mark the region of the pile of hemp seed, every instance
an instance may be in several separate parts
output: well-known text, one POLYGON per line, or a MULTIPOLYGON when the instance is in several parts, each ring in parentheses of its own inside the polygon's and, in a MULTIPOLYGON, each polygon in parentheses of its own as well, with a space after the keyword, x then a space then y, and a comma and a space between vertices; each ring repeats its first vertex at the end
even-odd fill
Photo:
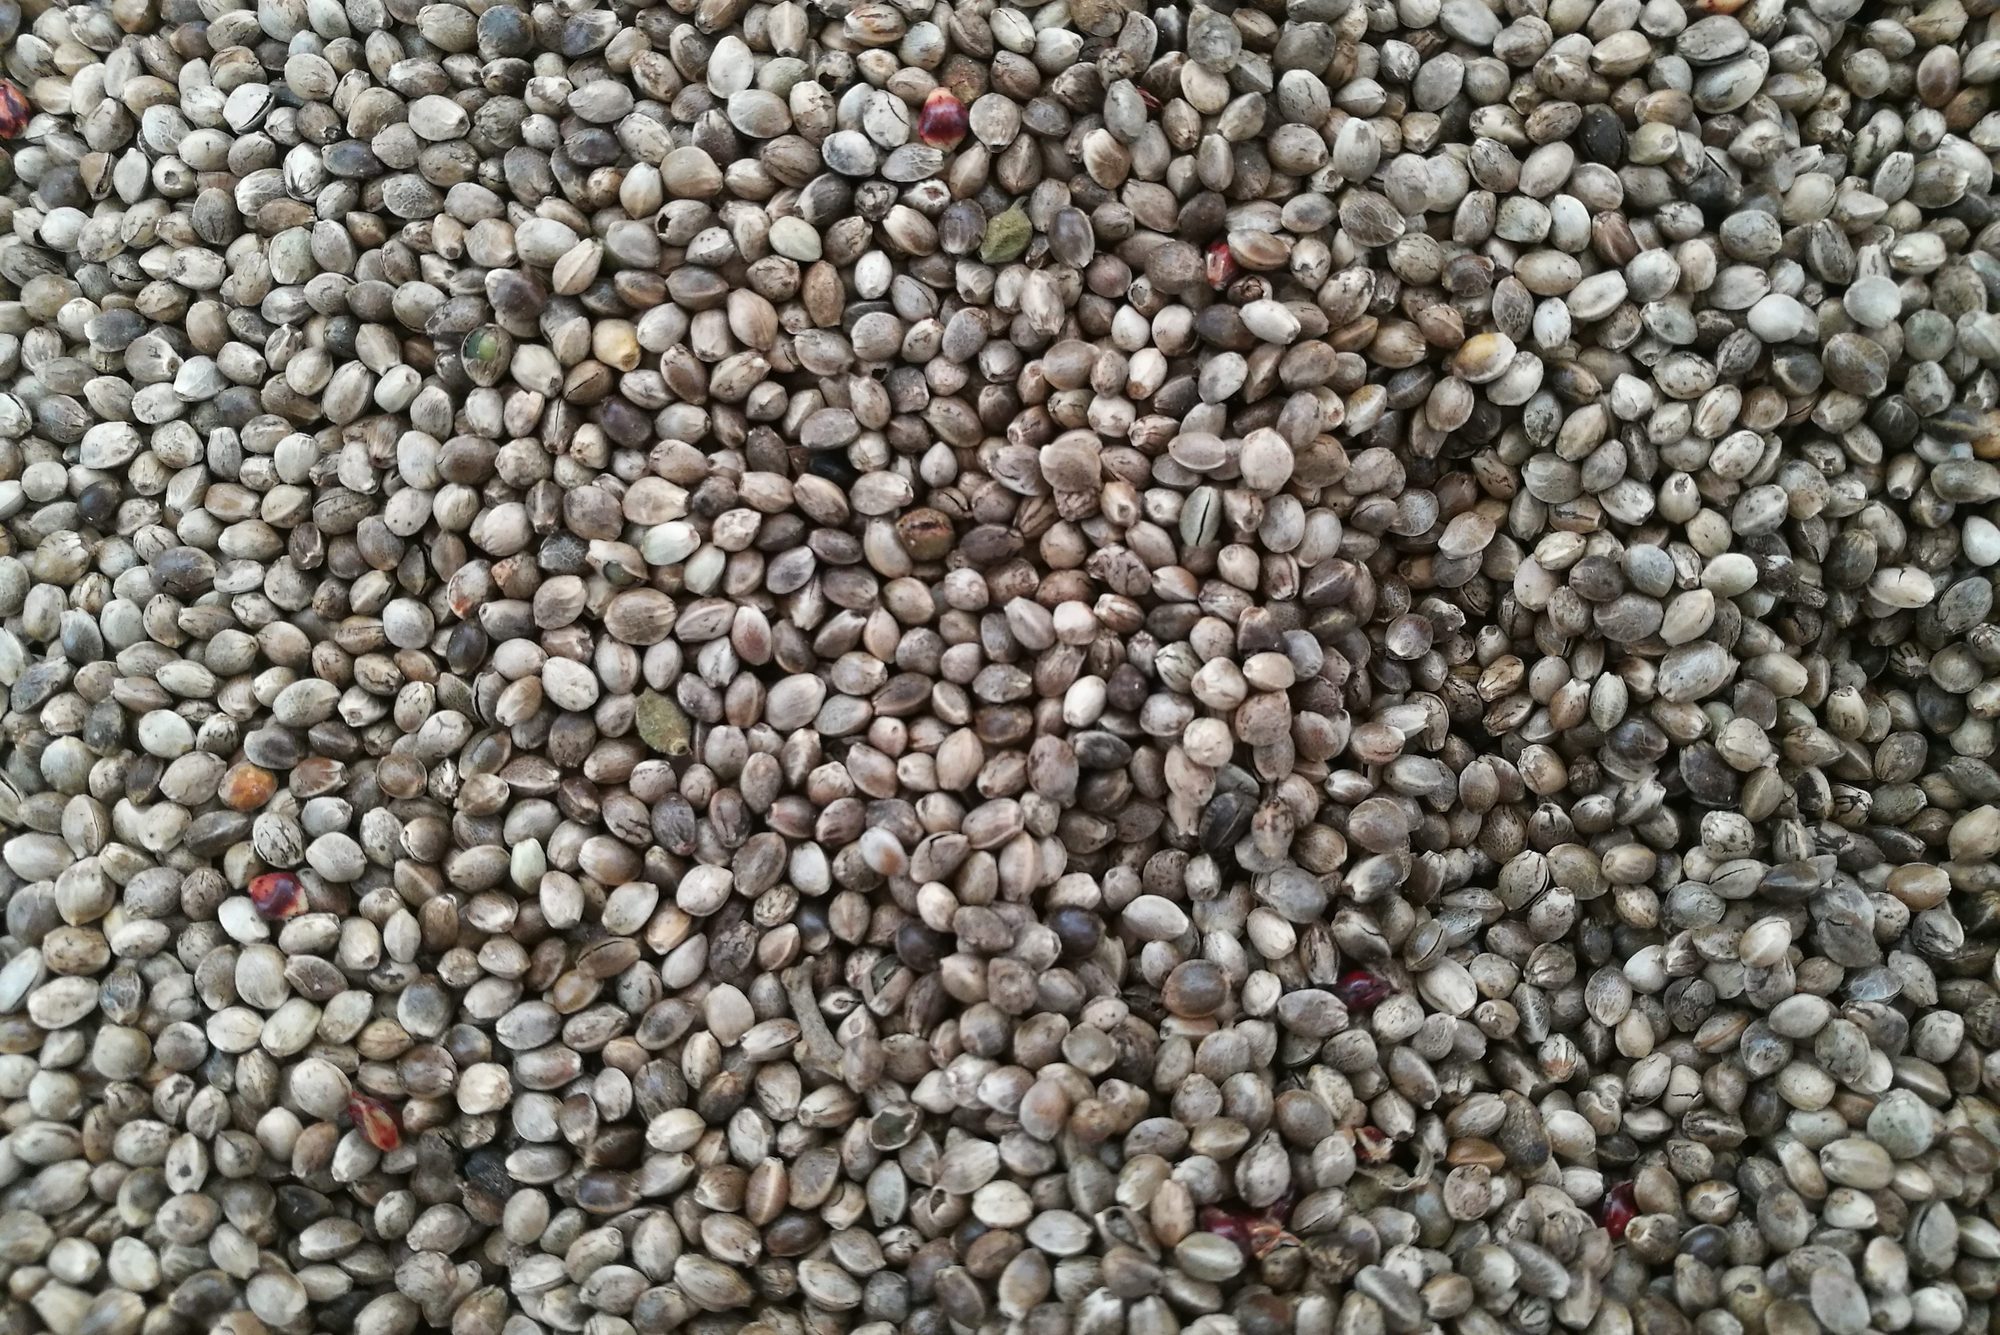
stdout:
POLYGON ((937 0, 0 0, 0 1057, 0 1335, 1980 1335, 2000 1327, 2000 193, 2000 4, 1993 0, 937 0))

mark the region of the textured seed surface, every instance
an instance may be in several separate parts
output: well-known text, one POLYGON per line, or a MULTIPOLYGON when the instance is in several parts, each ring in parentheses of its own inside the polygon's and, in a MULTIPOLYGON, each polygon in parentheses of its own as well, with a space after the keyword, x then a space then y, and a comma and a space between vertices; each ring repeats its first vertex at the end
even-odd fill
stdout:
POLYGON ((0 5, 0 1266, 8 1331, 588 1335, 1409 1335, 1951 1332, 1996 1326, 2000 856, 2000 225, 1993 206, 2000 26, 1987 0, 1577 0, 1005 5, 854 0, 242 0, 0 5))

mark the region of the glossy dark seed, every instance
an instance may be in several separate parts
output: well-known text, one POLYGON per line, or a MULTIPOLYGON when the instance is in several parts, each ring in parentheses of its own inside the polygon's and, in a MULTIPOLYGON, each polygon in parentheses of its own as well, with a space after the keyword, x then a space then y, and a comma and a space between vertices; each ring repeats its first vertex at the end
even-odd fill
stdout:
POLYGON ((1087 958, 1095 951, 1103 936, 1102 924, 1095 914, 1081 908, 1065 907, 1056 910, 1049 918, 1049 926, 1055 931, 1065 959, 1073 961, 1087 958))
POLYGON ((898 926, 895 938, 896 955, 902 962, 920 973, 927 973, 935 970, 945 955, 951 952, 952 944, 949 938, 928 928, 915 919, 908 919, 898 926))

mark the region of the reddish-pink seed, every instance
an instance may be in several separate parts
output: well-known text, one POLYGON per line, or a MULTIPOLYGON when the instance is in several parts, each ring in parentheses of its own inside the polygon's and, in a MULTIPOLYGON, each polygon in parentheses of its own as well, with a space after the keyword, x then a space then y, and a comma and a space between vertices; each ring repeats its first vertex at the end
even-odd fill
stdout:
POLYGON ((1366 969, 1353 968, 1345 971, 1334 984, 1332 989, 1349 1011, 1370 1011, 1392 995, 1394 990, 1386 980, 1366 969))
POLYGON ((288 918, 302 912, 307 905, 301 881, 294 873, 278 871, 262 874, 252 879, 248 888, 249 897, 260 916, 274 920, 288 918))
POLYGON ((1248 1259, 1262 1258, 1293 1238, 1285 1226, 1293 1200, 1286 1195, 1262 1210, 1243 1205, 1203 1207, 1198 1216, 1202 1229, 1233 1241, 1248 1259))
POLYGON ((1217 239, 1207 246, 1205 256, 1205 267, 1207 280, 1212 288, 1219 289, 1226 287, 1239 273, 1239 267, 1225 239, 1217 239))
POLYGON ((922 106, 918 121, 918 134, 922 142, 932 147, 947 150, 955 147, 965 137, 968 127, 968 114, 964 103, 945 87, 939 87, 931 92, 922 106))
POLYGON ((1633 1183, 1628 1180, 1617 1184, 1610 1189, 1601 1200, 1596 1211, 1598 1221, 1607 1231, 1614 1241, 1622 1240, 1630 1223, 1637 1214, 1633 1183))
POLYGON ((14 138, 24 130, 33 113, 33 109, 26 96, 18 87, 9 82, 0 81, 0 138, 14 138))
POLYGON ((399 1148, 401 1141, 401 1131, 395 1112, 386 1102, 365 1094, 351 1093, 348 1102, 348 1111, 355 1126, 374 1147, 385 1152, 399 1148))
POLYGON ((1246 1210, 1238 1210, 1220 1206, 1206 1206, 1199 1211, 1198 1219, 1203 1230, 1226 1238, 1236 1244, 1248 1257, 1254 1251, 1253 1226, 1256 1221, 1256 1213, 1246 1210))

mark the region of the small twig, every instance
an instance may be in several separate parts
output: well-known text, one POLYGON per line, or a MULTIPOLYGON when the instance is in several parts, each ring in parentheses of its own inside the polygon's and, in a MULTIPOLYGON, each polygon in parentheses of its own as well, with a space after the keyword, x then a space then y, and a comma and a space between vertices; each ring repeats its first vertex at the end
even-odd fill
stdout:
POLYGON ((799 1025, 803 1054, 801 1065, 830 1079, 839 1078, 842 1068, 842 1050, 824 1021, 810 979, 810 965, 802 963, 785 971, 782 981, 791 1004, 795 1021, 799 1025))

